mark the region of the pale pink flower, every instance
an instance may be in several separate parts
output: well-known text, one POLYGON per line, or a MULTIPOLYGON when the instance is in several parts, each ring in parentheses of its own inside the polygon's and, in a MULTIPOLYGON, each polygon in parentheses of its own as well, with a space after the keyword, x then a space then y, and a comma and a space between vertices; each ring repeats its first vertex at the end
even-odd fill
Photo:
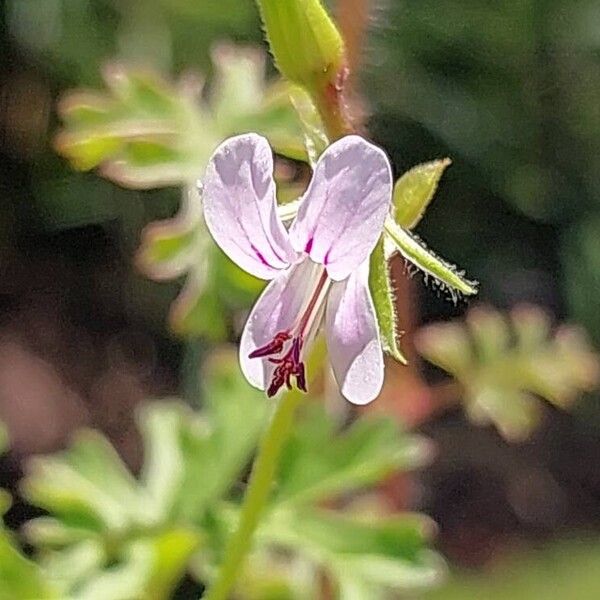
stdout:
POLYGON ((298 388, 306 392, 305 354, 320 326, 324 326, 329 356, 335 377, 343 396, 355 404, 367 404, 378 395, 383 384, 384 366, 378 327, 368 283, 369 257, 381 234, 391 201, 392 175, 389 161, 382 150, 356 135, 346 136, 328 147, 315 165, 313 177, 302 199, 297 215, 288 232, 277 213, 272 152, 267 140, 255 133, 231 137, 219 146, 209 161, 203 181, 204 212, 208 228, 216 242, 228 256, 244 270, 270 282, 254 306, 244 328, 240 345, 240 360, 243 373, 250 383, 272 396, 284 385, 291 387, 293 377, 298 388))

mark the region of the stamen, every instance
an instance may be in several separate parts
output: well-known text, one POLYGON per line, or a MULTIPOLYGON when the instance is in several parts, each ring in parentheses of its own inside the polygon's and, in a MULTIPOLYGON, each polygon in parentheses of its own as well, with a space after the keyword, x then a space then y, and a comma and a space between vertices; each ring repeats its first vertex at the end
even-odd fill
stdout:
POLYGON ((269 362, 276 365, 269 385, 266 392, 269 397, 273 396, 285 385, 288 389, 292 388, 292 377, 295 378, 296 387, 303 392, 307 392, 305 366, 301 359, 301 351, 305 341, 309 336, 313 325, 322 313, 321 308, 327 293, 330 281, 324 268, 311 295, 307 305, 296 325, 291 331, 282 331, 277 333, 270 342, 256 349, 249 354, 249 358, 268 358, 269 362), (290 347, 282 357, 273 356, 282 353, 286 344, 291 339, 292 341, 290 347))
POLYGON ((270 397, 276 394, 279 389, 285 384, 288 389, 292 388, 291 378, 293 375, 296 379, 296 384, 299 389, 306 392, 305 367, 300 360, 301 340, 295 337, 290 348, 284 357, 280 358, 268 358, 269 362, 278 365, 274 371, 271 382, 266 394, 270 397))
POLYGON ((277 333, 271 341, 262 347, 256 349, 249 354, 249 358, 267 357, 268 356, 280 353, 283 349, 285 342, 292 338, 288 331, 283 331, 277 333))

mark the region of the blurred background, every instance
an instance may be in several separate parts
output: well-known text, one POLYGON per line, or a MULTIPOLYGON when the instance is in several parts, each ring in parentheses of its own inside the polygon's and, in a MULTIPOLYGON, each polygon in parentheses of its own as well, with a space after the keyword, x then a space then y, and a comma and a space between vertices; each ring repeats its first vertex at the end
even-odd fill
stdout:
MULTIPOLYGON (((76 171, 54 149, 54 136, 61 125, 55 106, 65 90, 84 87, 103 88, 102 69, 108 61, 156 69, 171 80, 189 71, 210 79, 214 68, 210 52, 219 42, 264 46, 255 4, 249 0, 5 0, 0 4, 0 419, 8 426, 12 450, 1 459, 0 485, 16 492, 17 500, 5 519, 15 529, 38 512, 17 497, 24 459, 65 447, 75 429, 85 425, 103 430, 132 468, 140 468, 141 450, 132 410, 147 398, 179 394, 193 404, 198 401, 197 369, 207 350, 207 336, 175 335, 169 328, 166 315, 183 282, 151 282, 133 264, 142 229, 151 222, 174 215, 181 201, 178 187, 139 191, 119 187, 94 173, 76 171)), ((567 321, 586 331, 593 347, 600 347, 600 5, 592 0, 376 0, 369 6, 367 33, 361 48, 360 91, 370 136, 389 153, 397 176, 417 163, 448 156, 453 161, 418 232, 436 250, 481 282, 476 303, 494 306, 504 312, 523 305, 538 305, 549 315, 553 327, 567 321)), ((429 514, 440 526, 436 546, 449 560, 453 575, 427 598, 596 598, 600 593, 600 579, 594 566, 600 560, 600 395, 592 391, 581 394, 568 412, 544 403, 537 428, 525 440, 505 440, 494 428, 473 426, 458 405, 424 410, 411 406, 421 398, 402 383, 403 367, 391 367, 383 406, 433 440, 435 455, 430 465, 410 477, 389 482, 383 492, 400 504, 429 514)), ((454 304, 419 275, 412 277, 400 260, 393 266, 396 279, 410 281, 412 328, 463 317, 470 305, 460 300, 454 304)), ((235 342, 235 323, 227 322, 209 337, 235 342)), ((254 291, 250 283, 234 302, 246 307, 254 291)), ((441 371, 425 366, 426 377, 434 384, 445 378, 441 371)), ((338 11, 354 11, 359 3, 340 3, 338 11)))

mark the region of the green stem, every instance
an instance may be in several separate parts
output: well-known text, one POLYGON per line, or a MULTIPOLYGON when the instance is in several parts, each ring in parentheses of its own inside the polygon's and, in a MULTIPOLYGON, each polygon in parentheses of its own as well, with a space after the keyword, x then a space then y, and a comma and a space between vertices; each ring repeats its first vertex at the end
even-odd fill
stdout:
POLYGON ((204 600, 226 600, 234 585, 243 566, 245 558, 251 548, 252 538, 266 505, 273 483, 282 449, 292 428, 295 412, 305 395, 294 388, 282 396, 260 445, 253 467, 243 504, 237 530, 229 540, 225 554, 225 558, 214 584, 204 596, 204 600))

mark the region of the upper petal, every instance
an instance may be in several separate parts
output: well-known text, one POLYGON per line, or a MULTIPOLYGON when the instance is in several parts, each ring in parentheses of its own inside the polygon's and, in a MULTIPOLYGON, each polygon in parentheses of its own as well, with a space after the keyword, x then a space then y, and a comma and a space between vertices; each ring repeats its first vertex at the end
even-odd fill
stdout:
POLYGON ((289 240, 288 235, 281 221, 277 216, 272 152, 266 139, 256 134, 245 134, 227 139, 215 151, 208 164, 203 181, 203 198, 205 218, 209 230, 216 242, 231 259, 247 272, 264 279, 272 279, 281 270, 286 268, 297 259, 289 240))
POLYGON ((343 396, 352 403, 362 405, 370 402, 378 396, 383 385, 384 375, 383 355, 375 313, 368 285, 368 262, 364 262, 360 268, 344 281, 334 283, 330 291, 326 311, 326 335, 329 354, 335 377, 343 396))
POLYGON ((299 264, 291 267, 269 283, 255 304, 248 318, 241 337, 240 346, 240 362, 243 373, 249 382, 260 389, 265 389, 269 383, 274 367, 266 358, 248 358, 251 352, 269 343, 278 332, 290 330, 295 324, 304 307, 307 297, 310 292, 311 286, 321 269, 318 265, 309 260, 305 260, 299 264))
POLYGON ((296 219, 290 230, 290 240, 297 251, 307 252, 314 261, 326 265, 329 276, 335 280, 342 280, 360 265, 372 251, 381 233, 391 200, 392 188, 392 174, 389 160, 383 151, 359 136, 353 135, 343 138, 328 147, 317 162, 312 179, 305 194, 296 219))

